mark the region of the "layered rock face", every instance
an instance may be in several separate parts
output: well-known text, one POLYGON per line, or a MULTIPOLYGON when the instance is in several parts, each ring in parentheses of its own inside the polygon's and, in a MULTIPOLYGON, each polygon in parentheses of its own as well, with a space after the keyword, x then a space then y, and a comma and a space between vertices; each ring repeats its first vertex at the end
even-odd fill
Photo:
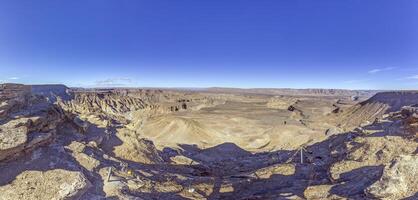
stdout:
POLYGON ((54 147, 49 146, 54 145, 54 141, 57 137, 59 127, 63 124, 78 126, 68 119, 69 114, 65 114, 61 108, 53 104, 51 98, 58 98, 57 91, 51 91, 37 87, 34 92, 33 87, 17 84, 4 84, 0 86, 0 111, 1 115, 0 122, 0 166, 2 173, 0 176, 0 200, 19 199, 78 199, 92 186, 90 182, 82 172, 69 170, 75 164, 68 164, 69 161, 61 160, 60 156, 65 156, 60 148, 54 147), (62 169, 53 169, 57 162, 61 162, 62 169), (50 153, 42 153, 46 147, 50 153), (62 155, 53 155, 54 153, 62 155))
POLYGON ((411 105, 418 104, 418 91, 396 91, 394 92, 382 92, 375 95, 366 101, 365 101, 360 104, 364 105, 372 103, 378 103, 385 104, 389 106, 389 108, 386 112, 394 112, 399 111, 402 107, 411 105))
POLYGON ((72 113, 80 116, 83 118, 94 117, 102 121, 106 121, 115 120, 123 124, 128 124, 133 123, 129 126, 135 127, 139 125, 143 119, 152 116, 176 112, 199 110, 199 109, 216 105, 225 102, 221 99, 211 98, 206 96, 196 95, 195 94, 187 95, 178 92, 158 90, 134 89, 116 89, 112 90, 73 90, 68 93, 74 98, 68 101, 58 99, 58 105, 68 113, 72 113))
POLYGON ((62 116, 59 109, 47 103, 44 97, 32 96, 30 86, 17 85, 13 84, 6 84, 1 86, 1 95, 2 113, 3 119, 0 123, 0 160, 7 159, 12 159, 25 152, 28 152, 40 145, 51 142, 55 133, 56 126, 61 122, 62 116))
POLYGON ((31 87, 29 86, 17 84, 1 84, 0 87, 0 119, 6 117, 9 113, 17 110, 24 106, 28 96, 31 94, 31 87))
POLYGON ((385 114, 398 111, 404 106, 408 106, 418 104, 418 92, 414 91, 407 92, 385 92, 379 93, 375 95, 369 99, 354 106, 350 108, 339 114, 340 116, 338 117, 340 125, 341 126, 348 129, 358 126, 365 123, 369 124, 380 118, 385 114))
POLYGON ((65 110, 69 112, 87 115, 95 114, 104 117, 109 116, 124 121, 132 119, 132 112, 139 111, 143 112, 166 113, 172 111, 177 111, 187 109, 186 103, 180 101, 182 100, 175 101, 176 97, 174 95, 158 90, 110 90, 102 91, 98 90, 96 91, 73 91, 72 94, 75 97, 70 101, 59 101, 59 105, 65 110))
POLYGON ((143 99, 131 97, 127 95, 110 92, 100 92, 96 93, 92 92, 91 93, 87 92, 84 93, 80 92, 75 92, 74 95, 74 99, 69 102, 63 102, 62 106, 68 110, 83 113, 93 113, 102 112, 106 114, 113 115, 129 112, 129 111, 142 109, 146 107, 146 103, 143 99))

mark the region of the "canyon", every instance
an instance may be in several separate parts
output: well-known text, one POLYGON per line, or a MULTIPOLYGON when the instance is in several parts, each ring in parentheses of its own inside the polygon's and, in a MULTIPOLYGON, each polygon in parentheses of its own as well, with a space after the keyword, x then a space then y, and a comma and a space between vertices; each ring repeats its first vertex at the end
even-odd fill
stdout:
POLYGON ((0 199, 226 199, 418 199, 418 91, 391 91, 316 89, 267 89, 203 88, 199 89, 135 88, 69 88, 63 85, 38 85, 0 84, 0 199))

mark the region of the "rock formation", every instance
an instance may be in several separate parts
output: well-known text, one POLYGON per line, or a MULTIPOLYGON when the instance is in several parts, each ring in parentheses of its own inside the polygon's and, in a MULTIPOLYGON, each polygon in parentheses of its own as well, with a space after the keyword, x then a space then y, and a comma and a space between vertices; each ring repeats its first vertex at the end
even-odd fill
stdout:
POLYGON ((58 85, 27 86, 16 84, 2 84, 0 88, 0 172, 0 199, 220 199, 391 199, 414 198, 417 192, 417 165, 418 97, 415 91, 378 93, 368 100, 359 103, 349 98, 354 95, 363 98, 375 91, 316 90, 249 90, 244 92, 223 90, 190 91, 149 89, 76 89, 58 85))
POLYGON ((370 195, 375 198, 382 199, 400 199, 409 197, 414 195, 418 190, 418 179, 416 178, 418 175, 418 155, 403 155, 398 157, 397 157, 385 166, 382 177, 376 182, 372 185, 366 189, 366 193, 370 195))
POLYGON ((0 200, 21 199, 21 200, 40 199, 54 199, 58 200, 77 199, 81 197, 91 186, 91 184, 82 173, 57 169, 55 170, 50 170, 45 172, 35 171, 26 171, 17 176, 11 183, 5 186, 0 186, 0 200))
POLYGON ((12 159, 22 153, 30 151, 41 145, 51 142, 56 132, 57 125, 61 122, 62 116, 58 108, 52 105, 48 104, 44 97, 35 96, 31 96, 30 87, 21 85, 10 85, 2 85, 2 104, 7 106, 2 106, 3 120, 0 124, 0 160, 7 159, 12 159))
POLYGON ((10 113, 20 109, 21 108, 25 105, 27 98, 30 94, 31 87, 29 86, 22 85, 16 84, 4 84, 0 85, 0 119, 7 117, 10 113))
POLYGON ((358 126, 365 123, 371 123, 377 119, 382 118, 383 115, 391 112, 395 112, 400 110, 403 106, 407 106, 411 105, 418 104, 418 92, 414 91, 408 92, 385 92, 379 93, 367 100, 359 103, 356 105, 348 109, 338 117, 340 126, 344 127, 348 129, 358 126))

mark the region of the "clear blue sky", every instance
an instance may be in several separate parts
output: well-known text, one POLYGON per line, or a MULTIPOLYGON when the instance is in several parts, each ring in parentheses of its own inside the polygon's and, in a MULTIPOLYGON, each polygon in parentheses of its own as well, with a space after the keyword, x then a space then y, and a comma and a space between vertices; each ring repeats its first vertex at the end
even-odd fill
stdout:
POLYGON ((214 86, 251 88, 262 87, 380 89, 418 89, 418 1, 412 0, 270 0, 75 0, 68 1, 48 0, 26 1, 0 0, 0 82, 43 83, 62 83, 72 86, 95 87, 106 86, 207 87, 214 86))

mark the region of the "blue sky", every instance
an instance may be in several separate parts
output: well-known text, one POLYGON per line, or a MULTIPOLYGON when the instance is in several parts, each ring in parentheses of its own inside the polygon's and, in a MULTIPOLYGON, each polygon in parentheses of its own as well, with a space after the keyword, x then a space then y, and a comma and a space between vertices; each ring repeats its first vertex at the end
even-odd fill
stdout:
POLYGON ((68 1, 46 0, 28 1, 0 0, 0 82, 15 82, 31 84, 50 83, 60 83, 78 87, 132 86, 137 87, 207 87, 216 86, 252 88, 256 87, 279 88, 285 87, 300 88, 394 89, 418 89, 418 0, 343 0, 303 0, 156 0, 74 0, 68 1))

